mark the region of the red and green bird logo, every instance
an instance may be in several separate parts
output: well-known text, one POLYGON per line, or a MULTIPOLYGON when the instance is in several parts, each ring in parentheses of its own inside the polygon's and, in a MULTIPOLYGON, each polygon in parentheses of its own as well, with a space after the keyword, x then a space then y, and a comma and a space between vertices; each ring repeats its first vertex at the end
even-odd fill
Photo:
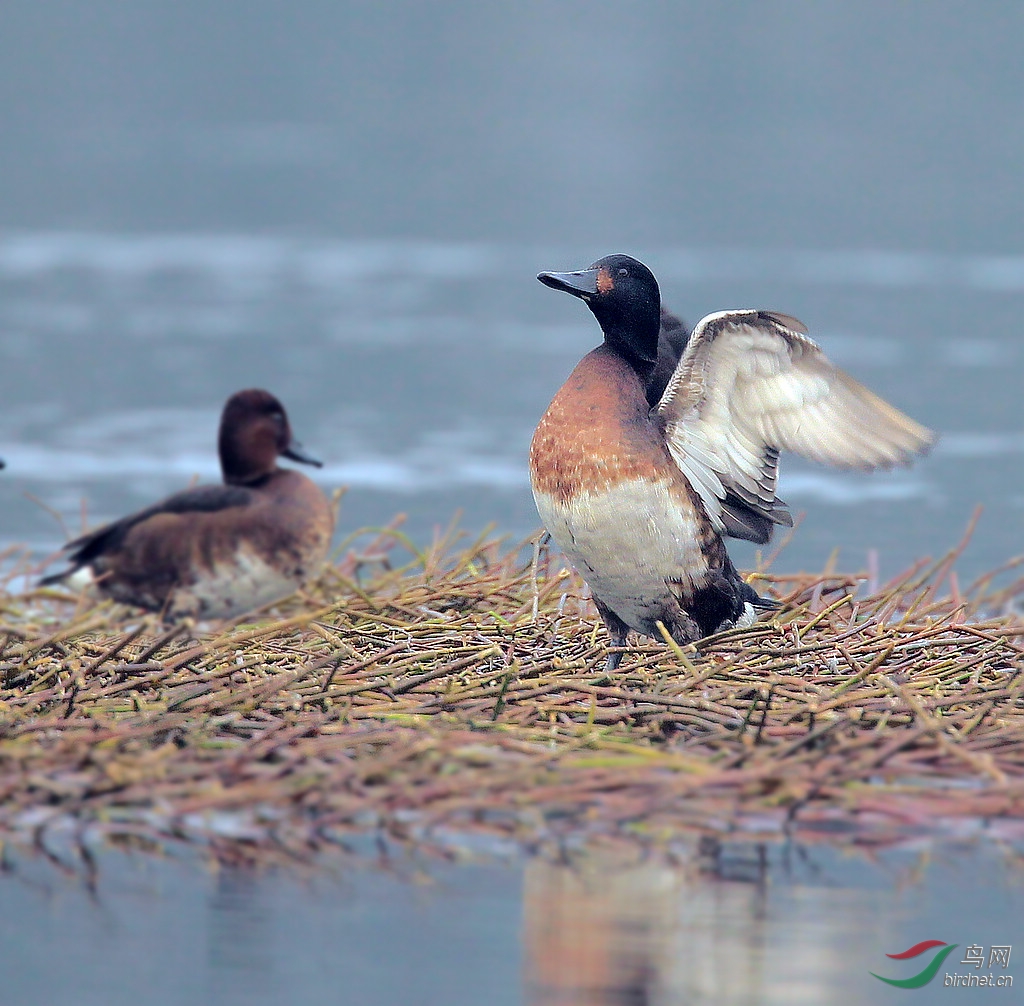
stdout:
POLYGON ((946 948, 936 953, 928 964, 917 974, 907 979, 892 979, 870 972, 873 976, 886 983, 896 987, 910 989, 919 988, 931 981, 946 958, 959 944, 947 945, 944 941, 936 940, 925 940, 900 953, 885 955, 891 959, 900 960, 912 959, 936 947, 946 948))

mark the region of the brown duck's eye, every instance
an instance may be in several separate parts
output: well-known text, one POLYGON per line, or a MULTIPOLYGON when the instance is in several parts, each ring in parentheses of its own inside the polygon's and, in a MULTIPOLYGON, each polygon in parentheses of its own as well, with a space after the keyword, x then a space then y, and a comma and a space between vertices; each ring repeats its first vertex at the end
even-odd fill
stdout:
POLYGON ((622 266, 618 271, 618 275, 621 277, 625 277, 629 275, 628 269, 622 266))

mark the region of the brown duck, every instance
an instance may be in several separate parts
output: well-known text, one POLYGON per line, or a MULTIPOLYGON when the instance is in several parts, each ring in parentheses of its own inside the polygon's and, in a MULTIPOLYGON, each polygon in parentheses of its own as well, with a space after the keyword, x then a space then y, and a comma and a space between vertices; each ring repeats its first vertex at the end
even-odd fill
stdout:
POLYGON ((71 566, 62 572, 45 578, 43 584, 59 582, 83 570, 88 572, 101 593, 116 600, 163 613, 167 617, 228 618, 287 596, 301 586, 323 564, 335 525, 332 510, 322 491, 302 473, 277 467, 278 456, 317 466, 321 465, 294 440, 285 410, 277 398, 265 390, 249 389, 232 395, 222 410, 218 444, 224 484, 194 487, 82 536, 63 547, 71 566))

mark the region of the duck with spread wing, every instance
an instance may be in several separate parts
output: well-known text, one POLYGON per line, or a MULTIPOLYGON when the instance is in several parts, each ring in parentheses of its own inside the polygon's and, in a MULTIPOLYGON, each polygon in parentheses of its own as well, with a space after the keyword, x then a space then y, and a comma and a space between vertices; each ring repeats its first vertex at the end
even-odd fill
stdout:
MULTIPOLYGON (((793 524, 785 504, 775 496, 779 454, 785 450, 843 469, 867 471, 905 465, 932 446, 934 435, 833 365, 794 317, 772 311, 738 310, 711 313, 695 325, 667 382, 657 379, 662 316, 658 283, 648 267, 628 255, 612 255, 579 272, 539 274, 540 282, 583 299, 601 325, 605 342, 584 357, 558 392, 535 430, 530 453, 531 482, 540 517, 553 538, 589 584, 614 646, 624 647, 629 629, 660 640, 659 621, 681 645, 754 620, 758 610, 776 607, 742 579, 725 551, 724 535, 767 543, 775 525, 793 524)), ((615 670, 623 653, 609 653, 608 669, 615 670)))

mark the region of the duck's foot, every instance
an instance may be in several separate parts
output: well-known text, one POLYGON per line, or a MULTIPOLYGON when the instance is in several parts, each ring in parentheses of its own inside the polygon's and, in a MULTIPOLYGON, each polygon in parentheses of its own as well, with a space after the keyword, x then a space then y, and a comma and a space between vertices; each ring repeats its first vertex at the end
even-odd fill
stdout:
MULTIPOLYGON (((629 630, 629 626, 595 595, 593 599, 605 625, 610 638, 609 642, 611 647, 625 647, 629 630)), ((617 670, 624 655, 622 650, 608 652, 605 668, 606 672, 613 672, 617 670)))

